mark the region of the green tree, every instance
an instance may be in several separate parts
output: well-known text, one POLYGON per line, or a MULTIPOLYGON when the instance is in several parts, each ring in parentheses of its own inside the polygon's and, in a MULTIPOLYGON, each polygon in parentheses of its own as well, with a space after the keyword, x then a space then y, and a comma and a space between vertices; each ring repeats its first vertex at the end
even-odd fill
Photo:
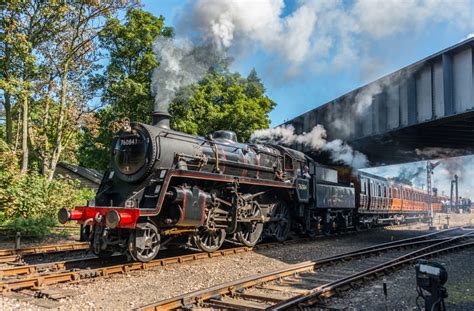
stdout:
POLYGON ((104 74, 97 79, 97 84, 103 88, 102 101, 107 107, 94 114, 99 123, 98 136, 94 136, 94 133, 86 129, 83 133, 81 147, 79 151, 79 161, 81 165, 104 170, 108 167, 110 160, 110 146, 118 123, 125 118, 135 121, 150 123, 155 99, 151 93, 151 77, 153 69, 159 65, 153 52, 153 42, 158 36, 172 37, 172 28, 164 26, 165 20, 163 16, 158 17, 140 9, 133 8, 128 10, 123 23, 117 18, 109 18, 99 35, 102 49, 108 53, 110 61, 104 74))
POLYGON ((239 73, 221 72, 211 69, 200 82, 187 88, 180 90, 170 106, 170 112, 172 116, 171 124, 174 129, 191 134, 206 136, 221 128, 235 131, 240 141, 244 142, 248 140, 255 129, 266 128, 271 124, 268 115, 276 105, 265 93, 265 89, 255 70, 251 71, 250 75, 245 79, 239 73))
MULTIPOLYGON (((28 132, 30 117, 30 102, 35 84, 34 81, 38 73, 38 56, 35 52, 36 48, 47 40, 56 29, 57 24, 63 12, 63 5, 51 5, 45 1, 37 0, 28 1, 12 0, 1 3, 0 28, 0 88, 3 92, 6 128, 6 140, 8 144, 12 144, 13 128, 13 121, 12 112, 15 101, 22 109, 17 108, 18 113, 22 113, 17 125, 21 130, 21 148, 22 152, 21 173, 26 174, 29 160, 28 132)), ((19 139, 20 131, 17 131, 17 142, 19 139)), ((15 151, 17 147, 15 143, 15 151)))
POLYGON ((98 34, 107 20, 121 9, 135 6, 121 0, 105 1, 92 1, 88 0, 74 1, 12 0, 0 3, 0 93, 5 113, 5 139, 15 153, 20 149, 22 157, 21 166, 21 173, 26 174, 28 167, 40 167, 43 174, 51 180, 58 162, 62 159, 74 160, 74 152, 83 127, 88 127, 94 118, 90 114, 91 100, 94 96, 95 87, 92 78, 100 66, 99 61, 101 57, 98 50, 98 34), (13 144, 13 131, 16 126, 16 136, 13 144))
POLYGON ((154 40, 159 36, 172 37, 172 29, 164 26, 164 16, 157 17, 148 12, 138 9, 130 9, 127 13, 123 24, 116 18, 109 19, 100 34, 101 45, 110 54, 110 62, 104 75, 105 87, 102 101, 110 105, 117 118, 122 118, 126 117, 134 121, 150 122, 154 99, 150 90, 152 70, 159 65, 152 49, 154 40))

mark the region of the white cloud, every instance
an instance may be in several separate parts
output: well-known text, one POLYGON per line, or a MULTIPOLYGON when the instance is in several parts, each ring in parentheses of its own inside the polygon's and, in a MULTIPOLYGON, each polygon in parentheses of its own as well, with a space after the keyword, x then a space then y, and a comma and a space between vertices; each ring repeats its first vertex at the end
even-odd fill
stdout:
POLYGON ((241 0, 237 1, 211 0, 198 0, 189 4, 192 8, 181 17, 182 23, 189 32, 216 43, 220 48, 260 49, 273 56, 272 62, 277 61, 285 65, 289 71, 295 73, 298 69, 310 67, 317 70, 336 69, 344 68, 363 57, 362 49, 374 41, 405 33, 410 36, 429 29, 436 25, 444 23, 450 26, 465 29, 471 26, 471 11, 472 1, 466 0, 449 1, 439 0, 357 0, 352 3, 340 0, 328 1, 307 0, 297 2, 297 8, 286 16, 284 0, 241 0))

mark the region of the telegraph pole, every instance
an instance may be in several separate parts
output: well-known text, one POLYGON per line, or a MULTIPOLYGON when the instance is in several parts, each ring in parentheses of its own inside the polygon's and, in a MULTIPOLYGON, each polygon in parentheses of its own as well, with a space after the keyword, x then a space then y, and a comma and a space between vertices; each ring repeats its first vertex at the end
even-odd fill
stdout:
POLYGON ((428 208, 430 212, 430 229, 434 228, 433 224, 434 214, 432 204, 432 176, 434 168, 436 168, 440 163, 441 162, 432 163, 429 161, 427 161, 426 170, 427 168, 427 188, 428 204, 428 208))

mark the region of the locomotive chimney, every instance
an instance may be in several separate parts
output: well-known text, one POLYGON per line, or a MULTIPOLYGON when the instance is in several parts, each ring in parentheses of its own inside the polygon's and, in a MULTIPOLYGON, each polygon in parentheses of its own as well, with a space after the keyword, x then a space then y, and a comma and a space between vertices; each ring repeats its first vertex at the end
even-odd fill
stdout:
POLYGON ((167 111, 159 110, 158 111, 154 111, 152 117, 152 125, 166 129, 170 129, 170 118, 171 116, 167 111))

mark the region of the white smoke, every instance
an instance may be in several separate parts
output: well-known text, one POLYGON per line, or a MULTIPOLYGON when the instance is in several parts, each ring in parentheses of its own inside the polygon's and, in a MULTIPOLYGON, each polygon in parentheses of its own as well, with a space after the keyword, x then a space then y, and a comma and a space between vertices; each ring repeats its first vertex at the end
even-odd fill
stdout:
POLYGON ((373 102, 374 96, 382 92, 382 86, 378 83, 373 83, 362 89, 362 91, 356 95, 355 100, 354 107, 354 111, 357 115, 361 115, 371 106, 373 102))
POLYGON ((353 61, 360 62, 365 53, 370 53, 370 44, 401 33, 415 34, 437 24, 446 23, 453 27, 464 29, 470 28, 472 2, 468 0, 447 1, 441 0, 357 0, 353 2, 341 1, 320 1, 316 0, 296 1, 296 8, 290 13, 283 0, 243 0, 235 1, 213 0, 198 0, 191 3, 181 17, 181 24, 187 26, 188 33, 197 33, 225 48, 264 50, 279 59, 279 63, 286 63, 288 72, 295 72, 299 69, 313 68, 317 70, 345 68, 353 61))
POLYGON ((300 143, 316 151, 325 151, 329 153, 331 158, 334 162, 341 162, 356 169, 363 168, 368 166, 368 160, 365 155, 357 151, 353 150, 353 148, 341 140, 338 139, 327 142, 326 137, 326 131, 324 127, 318 124, 308 133, 296 134, 293 125, 286 125, 270 129, 261 129, 254 132, 251 136, 250 141, 258 143, 268 143, 281 144, 289 146, 295 143, 300 143))
MULTIPOLYGON (((284 69, 285 77, 297 75, 302 70, 307 71, 335 70, 345 68, 354 62, 363 63, 365 53, 370 50, 370 43, 403 32, 413 33, 440 23, 447 22, 457 27, 465 28, 469 23, 471 2, 467 0, 460 0, 453 2, 438 0, 357 0, 351 4, 345 1, 325 1, 309 0, 296 2, 296 8, 289 12, 283 0, 240 0, 236 1, 214 0, 197 0, 187 4, 178 19, 177 34, 176 39, 157 38, 154 46, 154 50, 161 64, 153 73, 152 89, 156 96, 156 103, 162 110, 166 109, 178 89, 199 80, 208 69, 228 52, 233 56, 264 51, 270 66, 284 69)), ((363 99, 360 110, 367 106, 363 99)), ((282 76, 274 73, 274 77, 282 76)))
POLYGON ((153 50, 160 64, 153 72, 151 89, 155 96, 155 110, 162 111, 167 111, 170 103, 179 89, 196 82, 213 66, 223 61, 225 54, 210 44, 206 44, 196 45, 187 38, 168 38, 158 37, 153 44, 153 50))
POLYGON ((364 168, 368 166, 368 160, 366 156, 362 153, 353 149, 351 146, 339 139, 328 142, 322 149, 329 152, 333 161, 337 162, 341 162, 352 167, 356 169, 364 168))
POLYGON ((466 154, 465 150, 461 149, 444 148, 438 147, 424 147, 426 148, 419 149, 415 149, 415 153, 419 156, 430 158, 444 158, 457 157, 462 156, 466 154))

